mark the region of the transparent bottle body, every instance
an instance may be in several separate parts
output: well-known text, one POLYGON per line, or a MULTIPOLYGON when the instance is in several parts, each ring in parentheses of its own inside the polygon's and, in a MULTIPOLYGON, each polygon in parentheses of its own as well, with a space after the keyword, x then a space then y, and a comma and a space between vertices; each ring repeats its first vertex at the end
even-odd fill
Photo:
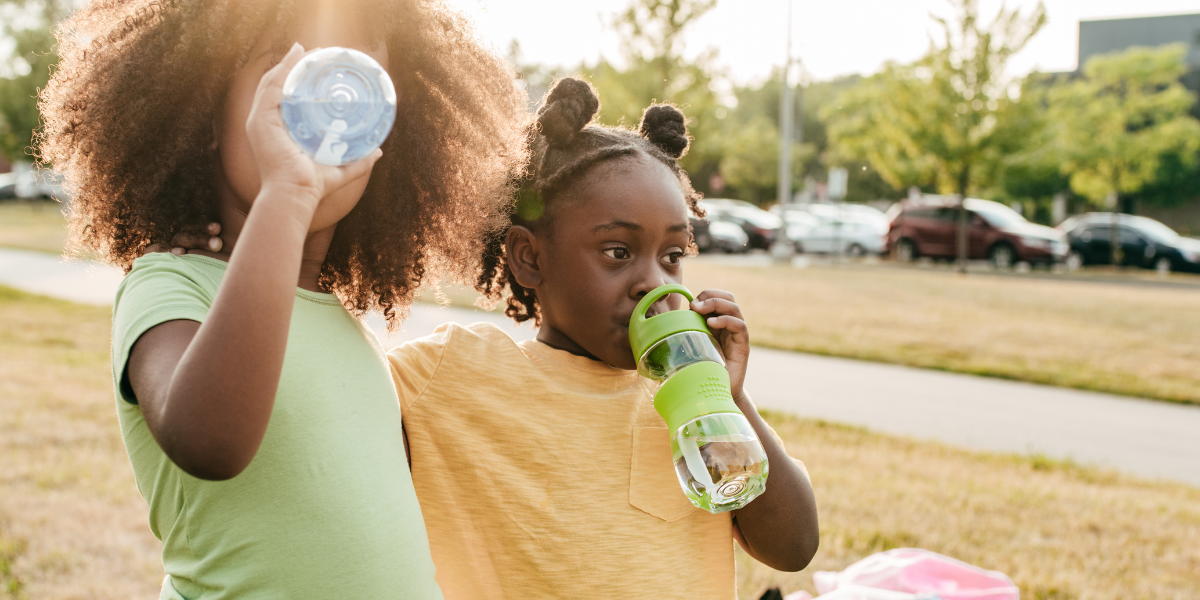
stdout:
MULTIPOLYGON (((712 513, 719 513, 743 507, 763 492, 768 473, 767 457, 758 437, 744 416, 735 412, 719 412, 692 419, 672 433, 671 442, 675 471, 683 492, 694 505, 712 513)), ((712 335, 699 331, 685 331, 664 338, 644 353, 638 364, 638 370, 648 391, 654 396, 667 380, 686 367, 702 361, 714 362, 724 366, 725 362, 712 335)))
POLYGON ((317 162, 332 165, 348 164, 366 157, 382 144, 394 125, 396 109, 396 93, 391 80, 383 68, 366 54, 351 49, 334 47, 315 51, 303 57, 286 78, 280 107, 283 119, 294 142, 317 162))
POLYGON ((645 352, 638 364, 638 372, 651 395, 656 393, 661 384, 683 368, 697 362, 710 361, 724 366, 725 362, 713 337, 706 333, 698 331, 686 331, 671 335, 658 342, 645 352))
POLYGON ((672 437, 672 452, 677 478, 684 493, 694 505, 711 513, 718 513, 738 509, 749 503, 764 491, 768 474, 768 460, 760 441, 745 417, 738 413, 714 413, 697 418, 682 426, 672 437))

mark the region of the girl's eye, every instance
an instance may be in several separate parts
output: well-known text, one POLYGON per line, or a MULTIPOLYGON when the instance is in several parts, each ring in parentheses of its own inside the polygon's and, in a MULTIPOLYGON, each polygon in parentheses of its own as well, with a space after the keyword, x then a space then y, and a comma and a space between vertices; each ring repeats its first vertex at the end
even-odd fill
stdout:
POLYGON ((684 255, 683 251, 676 251, 666 254, 666 261, 668 264, 675 265, 679 264, 684 255))
POLYGON ((602 252, 611 258, 619 260, 623 260, 629 258, 629 252, 627 248, 619 247, 615 247, 606 249, 602 252))

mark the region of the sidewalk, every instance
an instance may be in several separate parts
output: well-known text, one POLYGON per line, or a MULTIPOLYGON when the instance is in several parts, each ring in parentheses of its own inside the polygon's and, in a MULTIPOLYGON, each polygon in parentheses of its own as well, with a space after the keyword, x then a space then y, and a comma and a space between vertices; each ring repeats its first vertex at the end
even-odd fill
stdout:
MULTIPOLYGON (((801 354, 756 347, 753 351, 747 386, 758 406, 808 417, 864 426, 877 431, 939 441, 964 448, 1025 454, 1040 453, 1050 457, 1114 468, 1145 477, 1172 479, 1200 485, 1200 408, 1097 393, 854 360, 801 354)), ((119 270, 91 264, 66 262, 46 254, 0 249, 0 284, 79 302, 109 305, 121 276, 119 270)), ((517 339, 532 339, 536 332, 528 325, 518 328, 501 314, 417 303, 398 334, 388 335, 382 319, 374 314, 367 320, 387 348, 432 332, 441 322, 496 322, 517 339)))

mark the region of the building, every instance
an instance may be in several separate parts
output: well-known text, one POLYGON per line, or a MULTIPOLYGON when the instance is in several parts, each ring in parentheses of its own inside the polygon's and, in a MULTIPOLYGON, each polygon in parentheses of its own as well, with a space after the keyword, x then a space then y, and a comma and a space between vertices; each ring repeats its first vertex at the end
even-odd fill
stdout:
MULTIPOLYGON (((1135 46, 1155 47, 1168 44, 1182 43, 1187 45, 1186 63, 1189 71, 1180 79, 1184 86, 1200 95, 1200 14, 1185 14, 1164 16, 1081 21, 1079 25, 1078 69, 1082 70, 1088 59, 1097 55, 1122 51, 1135 46)), ((1192 235, 1200 235, 1200 199, 1193 200, 1169 209, 1139 206, 1140 213, 1163 222, 1180 231, 1192 235)), ((1192 109, 1192 115, 1200 119, 1200 101, 1192 109)))

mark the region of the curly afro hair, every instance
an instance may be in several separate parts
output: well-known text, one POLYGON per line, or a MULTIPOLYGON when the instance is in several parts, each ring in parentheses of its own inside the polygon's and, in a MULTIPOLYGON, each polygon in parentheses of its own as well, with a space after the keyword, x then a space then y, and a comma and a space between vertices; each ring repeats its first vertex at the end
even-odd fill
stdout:
MULTIPOLYGON (((218 163, 213 122, 221 110, 229 81, 270 26, 282 32, 272 47, 282 57, 298 14, 312 7, 312 0, 98 0, 80 10, 58 28, 60 64, 39 100, 45 126, 40 134, 41 159, 63 172, 75 193, 69 210, 74 247, 90 250, 127 270, 151 243, 166 244, 178 231, 200 230, 217 216, 215 172, 218 163)), ((427 277, 474 278, 484 233, 506 223, 515 177, 527 158, 525 97, 503 59, 477 42, 467 21, 435 0, 340 0, 340 10, 357 10, 369 31, 386 41, 390 57, 389 72, 401 96, 393 129, 360 203, 338 225, 319 282, 358 314, 380 308, 393 328, 404 315, 415 291, 427 277)))
MULTIPOLYGON (((540 316, 535 292, 516 283, 504 255, 505 236, 512 224, 525 226, 535 231, 544 231, 552 225, 553 213, 550 209, 558 195, 583 179, 591 169, 602 162, 624 158, 643 157, 667 166, 677 177, 690 212, 699 218, 706 215, 697 203, 703 196, 693 188, 686 172, 677 163, 686 152, 690 142, 684 114, 674 105, 656 104, 645 109, 638 130, 591 124, 601 105, 596 92, 588 82, 577 78, 563 78, 555 83, 547 94, 528 133, 532 153, 529 166, 520 181, 515 203, 510 206, 510 225, 489 232, 482 257, 482 270, 476 283, 486 302, 495 303, 509 290, 505 314, 518 322, 531 320, 540 325, 540 316)), ((694 242, 689 250, 695 251, 694 242)))

